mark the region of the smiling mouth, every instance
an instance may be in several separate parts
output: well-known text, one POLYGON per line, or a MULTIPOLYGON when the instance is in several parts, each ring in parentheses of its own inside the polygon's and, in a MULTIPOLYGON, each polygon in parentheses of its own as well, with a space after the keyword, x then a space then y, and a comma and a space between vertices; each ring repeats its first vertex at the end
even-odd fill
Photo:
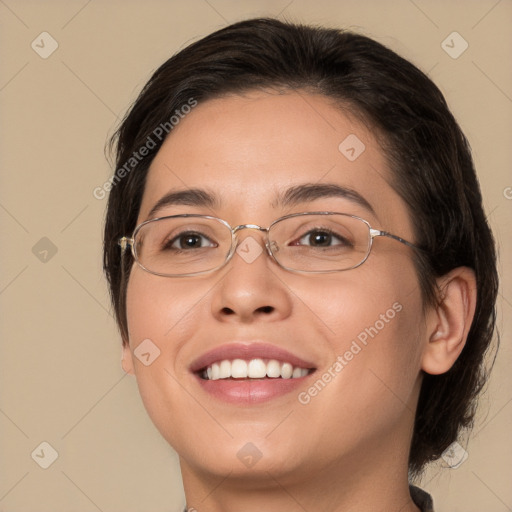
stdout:
POLYGON ((305 368, 298 366, 293 366, 291 363, 274 359, 266 359, 256 358, 251 360, 237 359, 223 359, 201 369, 196 372, 201 379, 208 380, 252 380, 275 379, 295 379, 305 377, 315 371, 315 368, 305 368))

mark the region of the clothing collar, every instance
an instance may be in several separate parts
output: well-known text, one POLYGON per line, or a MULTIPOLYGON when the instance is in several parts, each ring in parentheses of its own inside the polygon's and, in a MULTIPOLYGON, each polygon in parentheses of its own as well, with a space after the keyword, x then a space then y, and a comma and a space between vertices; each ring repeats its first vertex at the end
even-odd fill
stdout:
POLYGON ((421 512, 434 512, 433 506, 433 502, 432 497, 428 493, 421 489, 415 486, 411 485, 409 486, 411 497, 416 506, 420 508, 421 512))

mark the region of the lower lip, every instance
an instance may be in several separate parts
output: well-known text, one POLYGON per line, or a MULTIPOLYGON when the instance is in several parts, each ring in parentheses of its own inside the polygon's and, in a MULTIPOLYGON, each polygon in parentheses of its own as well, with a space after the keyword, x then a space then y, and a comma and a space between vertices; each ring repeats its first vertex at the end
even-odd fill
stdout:
POLYGON ((254 379, 250 380, 240 379, 229 379, 207 380, 196 376, 203 390, 218 399, 230 403, 240 405, 247 405, 258 404, 284 395, 304 386, 306 379, 311 376, 311 373, 303 377, 284 379, 283 378, 267 379, 254 379))

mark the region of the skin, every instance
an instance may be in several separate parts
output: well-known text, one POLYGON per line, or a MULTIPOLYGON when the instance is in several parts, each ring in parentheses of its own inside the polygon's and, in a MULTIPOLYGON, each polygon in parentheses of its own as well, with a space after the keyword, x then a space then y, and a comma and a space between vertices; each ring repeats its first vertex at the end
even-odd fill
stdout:
MULTIPOLYGON (((425 312, 410 247, 379 236, 366 263, 347 272, 311 275, 293 274, 279 267, 266 253, 249 264, 236 254, 228 265, 214 273, 182 279, 153 276, 134 264, 129 280, 127 296, 128 338, 123 349, 123 368, 136 376, 142 400, 155 425, 179 455, 188 507, 200 512, 243 511, 418 511, 408 492, 407 461, 422 370, 435 374, 448 371, 464 346, 475 307, 474 274, 467 268, 456 269, 439 280, 441 302, 425 312), (317 377, 326 371, 361 333, 397 302, 403 309, 306 405, 299 403, 296 391, 259 405, 237 407, 212 398, 201 389, 187 366, 202 353, 229 341, 265 340, 315 363, 317 377), (143 365, 132 353, 141 341, 149 337, 162 353, 150 366, 143 365), (248 469, 236 455, 250 441, 261 453, 261 459, 248 469)), ((411 215, 391 184, 391 174, 382 151, 367 127, 322 96, 299 92, 281 94, 257 91, 238 96, 229 96, 201 103, 176 126, 151 164, 138 219, 142 223, 155 203, 171 189, 205 187, 217 194, 223 204, 213 210, 182 205, 166 207, 158 216, 188 213, 215 215, 234 225, 252 223, 266 227, 275 219, 289 213, 315 210, 336 211, 361 216, 372 225, 414 242, 411 215), (287 210, 273 207, 274 193, 292 185, 317 182, 339 184, 356 190, 372 205, 375 215, 347 198, 325 197, 287 210), (355 134, 367 147, 352 163, 337 148, 349 134, 355 134)), ((263 233, 245 229, 238 234, 241 241, 250 236, 263 245, 263 233)), ((300 391, 306 391, 317 378, 310 378, 300 391)))

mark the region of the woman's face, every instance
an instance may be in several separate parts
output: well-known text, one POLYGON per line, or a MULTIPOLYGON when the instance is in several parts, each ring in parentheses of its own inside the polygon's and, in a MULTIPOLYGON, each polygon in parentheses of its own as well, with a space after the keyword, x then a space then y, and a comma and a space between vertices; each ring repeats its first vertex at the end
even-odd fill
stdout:
MULTIPOLYGON (((406 459, 418 390, 424 336, 421 294, 409 247, 387 237, 376 237, 368 261, 353 270, 323 274, 296 274, 279 267, 264 250, 264 232, 247 229, 239 231, 240 249, 225 268, 199 276, 174 278, 155 276, 134 265, 129 280, 127 298, 129 345, 124 351, 123 368, 135 374, 145 407, 160 432, 177 451, 184 469, 224 475, 280 475, 283 486, 288 475, 320 474, 337 466, 375 464, 392 454, 406 459), (279 369, 288 361, 310 372, 293 380, 280 378, 225 380, 205 380, 191 369, 217 360, 277 359, 265 368, 279 369)), ((137 222, 145 221, 155 204, 169 192, 202 188, 217 199, 214 205, 168 204, 151 217, 191 213, 211 215, 224 219, 232 226, 251 223, 267 228, 274 220, 287 214, 311 211, 331 211, 352 214, 367 220, 371 226, 414 241, 411 219, 403 201, 388 183, 392 176, 379 146, 366 126, 343 113, 322 96, 300 93, 277 94, 254 92, 241 96, 231 96, 200 103, 176 125, 151 164, 137 222), (284 207, 277 199, 293 187, 334 185, 354 193, 325 195, 325 189, 284 207)))

